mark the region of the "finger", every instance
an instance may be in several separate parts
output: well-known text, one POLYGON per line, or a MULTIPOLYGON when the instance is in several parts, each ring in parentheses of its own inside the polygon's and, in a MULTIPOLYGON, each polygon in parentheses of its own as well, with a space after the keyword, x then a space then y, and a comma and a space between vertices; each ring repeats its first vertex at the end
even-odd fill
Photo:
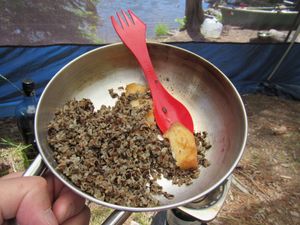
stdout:
POLYGON ((14 173, 11 173, 0 178, 0 180, 8 179, 20 177, 22 176, 22 172, 18 172, 14 173))
POLYGON ((59 195, 64 186, 62 182, 55 177, 50 171, 47 171, 44 175, 44 177, 47 181, 48 185, 48 189, 50 197, 50 199, 51 199, 53 203, 55 200, 59 195))
POLYGON ((51 209, 51 204, 48 192, 46 180, 40 177, 19 177, 21 178, 0 179, 0 225, 5 220, 16 218, 18 223, 21 225, 58 225, 57 221, 51 209))
POLYGON ((70 218, 75 216, 83 210, 85 206, 85 199, 76 194, 68 188, 64 187, 61 191, 59 196, 55 201, 53 205, 53 211, 59 223, 60 224, 69 219, 70 218))
POLYGON ((75 216, 69 219, 62 224, 63 225, 88 225, 90 220, 90 214, 91 216, 90 210, 86 205, 81 212, 75 216))

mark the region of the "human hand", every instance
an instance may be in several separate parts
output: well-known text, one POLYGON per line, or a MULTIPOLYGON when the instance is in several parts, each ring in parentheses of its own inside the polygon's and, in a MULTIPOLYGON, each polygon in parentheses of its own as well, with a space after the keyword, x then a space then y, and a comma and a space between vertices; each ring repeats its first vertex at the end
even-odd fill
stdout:
POLYGON ((90 214, 90 210, 85 204, 85 199, 74 193, 50 173, 48 173, 43 177, 36 176, 26 177, 22 177, 22 173, 14 173, 0 178, 0 225, 5 224, 5 221, 14 218, 16 218, 18 225, 85 225, 89 224, 90 214))

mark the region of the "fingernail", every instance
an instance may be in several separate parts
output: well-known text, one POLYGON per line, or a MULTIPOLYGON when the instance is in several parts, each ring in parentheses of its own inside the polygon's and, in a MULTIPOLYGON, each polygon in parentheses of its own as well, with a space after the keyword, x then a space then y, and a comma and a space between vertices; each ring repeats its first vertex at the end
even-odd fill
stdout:
POLYGON ((57 219, 56 218, 51 208, 50 208, 46 210, 44 215, 44 219, 45 219, 47 225, 58 225, 57 219))

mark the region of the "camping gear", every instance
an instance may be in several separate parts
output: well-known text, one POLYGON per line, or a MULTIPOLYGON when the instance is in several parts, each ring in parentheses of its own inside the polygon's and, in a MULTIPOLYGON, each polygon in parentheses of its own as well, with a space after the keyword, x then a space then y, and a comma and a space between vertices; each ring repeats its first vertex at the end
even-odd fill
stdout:
POLYGON ((162 187, 175 197, 170 200, 162 198, 158 207, 127 207, 102 201, 82 191, 74 185, 62 174, 56 170, 56 163, 52 151, 47 141, 47 126, 54 115, 55 111, 69 100, 74 98, 78 99, 89 98, 98 109, 101 105, 113 105, 114 101, 109 94, 108 89, 124 86, 132 82, 145 83, 144 77, 135 59, 123 44, 118 43, 99 48, 83 54, 66 65, 50 80, 40 98, 37 109, 35 120, 35 135, 40 154, 24 175, 36 175, 44 170, 43 161, 51 172, 76 193, 91 201, 114 209, 127 211, 116 211, 115 215, 127 215, 131 212, 159 211, 181 206, 205 196, 222 184, 233 171, 241 157, 245 146, 247 133, 247 120, 244 106, 238 93, 227 77, 221 71, 208 61, 186 50, 166 44, 148 43, 148 48, 154 66, 163 84, 172 94, 186 105, 192 115, 195 126, 195 131, 207 131, 212 147, 206 155, 211 164, 208 168, 201 168, 201 174, 191 185, 179 187, 168 182, 162 181, 162 187))
POLYGON ((220 37, 222 32, 223 26, 215 17, 211 17, 213 18, 206 18, 201 26, 200 31, 201 29, 201 34, 206 38, 218 38, 220 37))
POLYGON ((222 207, 225 201, 229 191, 231 183, 234 183, 234 178, 232 174, 224 183, 204 197, 188 204, 174 209, 170 209, 166 211, 162 211, 155 214, 151 222, 151 225, 167 225, 165 224, 172 225, 204 225, 209 222, 215 219, 222 207))
POLYGON ((283 28, 287 29, 289 28, 293 28, 295 19, 296 19, 298 12, 293 10, 285 9, 270 7, 238 7, 218 6, 222 14, 222 21, 223 25, 227 25, 238 26, 245 28, 268 29, 279 29, 283 28))
POLYGON ((36 156, 38 152, 35 140, 34 129, 34 120, 37 104, 37 100, 35 94, 35 84, 32 80, 28 79, 26 79, 22 81, 23 94, 23 98, 21 102, 16 106, 15 115, 19 131, 22 136, 24 144, 31 145, 31 147, 27 154, 30 159, 32 159, 36 156))
POLYGON ((151 61, 148 51, 146 43, 146 26, 131 10, 127 10, 131 18, 128 18, 125 12, 122 9, 122 13, 125 19, 125 21, 121 18, 119 13, 117 13, 118 18, 121 24, 121 27, 116 21, 112 15, 111 19, 113 26, 120 38, 123 42, 135 56, 141 67, 147 80, 148 85, 150 89, 153 101, 155 119, 158 126, 164 134, 174 122, 179 122, 182 124, 192 132, 194 132, 194 127, 192 118, 185 106, 168 93, 159 80, 156 74, 151 61))

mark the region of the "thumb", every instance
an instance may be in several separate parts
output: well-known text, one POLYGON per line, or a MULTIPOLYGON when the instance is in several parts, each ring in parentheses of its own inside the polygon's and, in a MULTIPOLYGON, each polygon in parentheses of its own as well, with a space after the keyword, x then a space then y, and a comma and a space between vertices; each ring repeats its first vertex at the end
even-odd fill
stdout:
POLYGON ((58 225, 57 219, 55 217, 51 209, 51 201, 48 190, 47 186, 47 182, 44 178, 35 176, 37 177, 24 177, 16 178, 0 179, 0 224, 3 224, 4 221, 9 219, 16 218, 19 225, 58 225))

